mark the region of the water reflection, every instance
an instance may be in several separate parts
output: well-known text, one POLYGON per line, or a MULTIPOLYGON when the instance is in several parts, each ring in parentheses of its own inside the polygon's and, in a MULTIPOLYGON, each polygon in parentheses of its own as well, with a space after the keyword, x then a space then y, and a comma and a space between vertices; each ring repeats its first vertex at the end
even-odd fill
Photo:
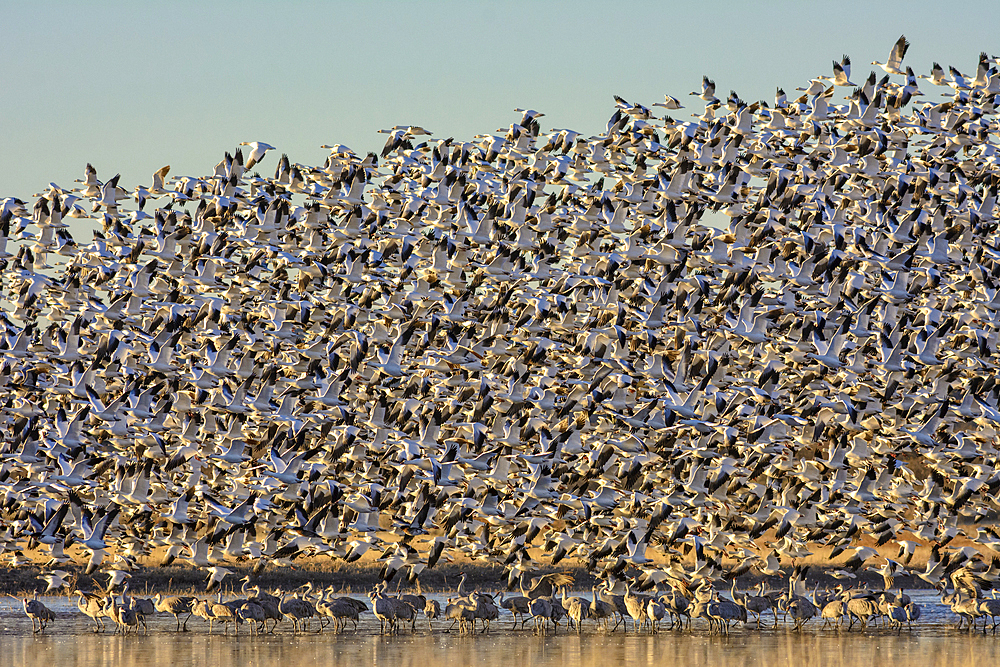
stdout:
POLYGON ((954 630, 952 615, 927 596, 921 627, 897 636, 881 629, 865 634, 819 630, 819 624, 809 625, 803 633, 738 627, 730 637, 713 636, 697 624, 694 633, 677 634, 666 632, 656 636, 615 633, 607 636, 588 623, 582 636, 564 630, 557 636, 538 637, 526 632, 511 633, 509 616, 492 635, 461 636, 442 632, 445 624, 436 624, 432 634, 422 624, 416 635, 377 636, 378 623, 367 613, 357 633, 292 635, 284 627, 275 635, 261 637, 208 635, 198 619, 191 620, 192 633, 173 633, 174 618, 161 616, 152 619, 149 635, 123 637, 90 632, 91 621, 77 613, 70 599, 46 598, 45 603, 59 615, 45 636, 31 635, 29 621, 13 602, 0 604, 0 667, 83 667, 113 665, 144 667, 148 665, 242 667, 265 664, 283 667, 357 667, 361 665, 388 665, 404 667, 483 664, 505 667, 604 667, 608 665, 707 667, 796 666, 861 667, 928 667, 995 663, 1000 657, 1000 637, 967 634, 954 630))
POLYGON ((873 635, 797 634, 782 631, 774 633, 718 636, 662 634, 654 637, 592 634, 545 637, 517 634, 465 637, 440 633, 383 637, 375 635, 322 635, 225 638, 196 633, 181 635, 162 633, 133 637, 84 634, 55 634, 43 636, 5 635, 1 640, 0 664, 33 667, 108 665, 212 665, 218 667, 247 667, 260 664, 279 664, 283 667, 386 665, 409 667, 444 664, 516 665, 526 667, 603 667, 607 665, 682 665, 686 667, 767 666, 781 665, 841 667, 904 665, 908 667, 989 664, 999 658, 997 638, 950 633, 906 636, 873 635))

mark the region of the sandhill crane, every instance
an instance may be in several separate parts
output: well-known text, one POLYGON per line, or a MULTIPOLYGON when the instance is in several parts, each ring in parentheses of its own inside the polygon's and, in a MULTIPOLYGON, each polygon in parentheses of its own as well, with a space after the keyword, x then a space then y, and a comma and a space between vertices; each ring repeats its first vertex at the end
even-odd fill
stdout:
POLYGON ((905 593, 901 587, 896 595, 896 600, 899 605, 905 607, 910 605, 912 601, 910 596, 905 593))
POLYGON ((566 615, 566 611, 559 600, 554 597, 548 597, 549 600, 552 606, 552 610, 550 616, 550 620, 552 621, 556 631, 558 630, 558 624, 566 615))
POLYGON ((671 618, 671 624, 670 628, 673 629, 675 620, 678 626, 682 629, 684 625, 683 619, 686 615, 690 626, 691 615, 690 611, 691 601, 682 591, 671 586, 671 592, 660 596, 660 600, 671 618))
POLYGON ((845 600, 839 598, 829 602, 822 607, 821 616, 824 620, 823 627, 835 622, 835 626, 838 630, 841 628, 844 617, 847 613, 845 600))
POLYGON ((535 634, 545 634, 547 623, 552 617, 553 607, 551 599, 541 597, 531 600, 529 612, 533 618, 534 630, 535 634))
POLYGON ((588 613, 589 617, 594 619, 597 622, 602 620, 606 631, 608 630, 608 619, 614 615, 615 611, 613 605, 599 598, 597 594, 596 585, 592 589, 592 599, 589 606, 588 613))
POLYGON ((336 600, 350 607, 354 610, 355 614, 348 614, 343 617, 343 625, 346 625, 346 620, 351 620, 356 631, 360 613, 368 612, 368 607, 363 601, 348 597, 339 597, 336 600))
POLYGON ((846 608, 847 612, 850 617, 849 630, 853 627, 855 620, 859 622, 861 626, 861 630, 864 632, 871 617, 879 613, 878 605, 874 599, 870 596, 854 597, 849 593, 845 593, 846 601, 846 608))
POLYGON ((313 617, 315 614, 315 606, 312 600, 314 587, 312 582, 307 582, 305 585, 301 586, 293 593, 293 597, 300 600, 308 605, 311 609, 313 617))
POLYGON ((742 601, 745 597, 738 594, 736 590, 736 578, 734 577, 732 581, 730 592, 731 598, 731 606, 729 606, 730 602, 723 599, 726 615, 734 621, 742 622, 745 626, 747 622, 747 611, 742 601))
POLYGON ((266 616, 263 608, 258 602, 251 600, 246 600, 236 609, 236 619, 238 623, 241 620, 248 622, 251 635, 259 635, 261 631, 266 625, 266 616))
POLYGON ((26 598, 22 600, 24 612, 28 616, 32 623, 32 629, 33 633, 43 633, 48 623, 55 619, 55 614, 40 601, 36 599, 30 600, 26 598))
POLYGON ((104 606, 104 600, 102 596, 90 593, 78 589, 74 592, 79 596, 77 606, 80 611, 94 620, 95 624, 94 632, 101 632, 106 628, 103 619, 105 617, 104 606))
POLYGON ((829 591, 819 591, 818 584, 814 588, 811 600, 818 609, 822 609, 830 602, 836 599, 840 599, 840 595, 838 593, 829 591))
POLYGON ((283 616, 291 620, 293 627, 293 633, 303 631, 303 622, 315 615, 315 609, 312 604, 305 600, 295 597, 283 596, 279 605, 279 610, 283 616))
POLYGON ((698 598, 693 602, 691 609, 691 616, 695 618, 703 618, 708 621, 711 631, 714 631, 716 622, 716 618, 711 614, 709 609, 710 605, 714 604, 714 600, 710 599, 698 598))
POLYGON ((393 607, 394 622, 393 627, 394 631, 398 631, 398 620, 410 621, 411 625, 411 632, 415 630, 415 623, 417 611, 409 602, 394 598, 388 599, 393 607))
POLYGON ((387 583, 383 581, 376 585, 376 589, 386 602, 385 608, 389 610, 392 617, 391 625, 393 633, 398 629, 397 625, 399 620, 409 620, 411 624, 411 631, 415 630, 416 615, 418 610, 423 610, 426 605, 427 598, 419 590, 419 580, 418 582, 418 594, 398 594, 394 596, 386 595, 387 583))
POLYGON ((666 607, 658 598, 654 598, 648 601, 646 609, 646 615, 650 622, 651 628, 651 632, 655 634, 659 631, 659 623, 667 613, 666 607))
POLYGON ((390 633, 395 632, 400 602, 395 599, 384 596, 385 582, 380 582, 372 591, 370 595, 373 613, 380 622, 380 634, 390 633))
POLYGON ((450 598, 446 602, 444 614, 445 618, 453 621, 448 631, 458 622, 460 635, 466 633, 467 625, 474 620, 474 608, 467 599, 461 598, 456 599, 450 598))
MULTIPOLYGON (((716 624, 720 633, 729 634, 731 624, 737 621, 746 622, 747 617, 745 609, 735 601, 718 597, 709 603, 706 612, 707 616, 716 624)), ((735 599, 735 579, 731 589, 731 593, 735 599)))
POLYGON ((794 624, 793 629, 797 631, 801 629, 808 621, 816 615, 818 611, 813 603, 807 599, 802 597, 797 597, 788 604, 788 612, 791 616, 794 624))
MULTIPOLYGON (((335 633, 339 634, 346 626, 346 621, 351 620, 356 630, 359 617, 359 613, 367 610, 367 606, 362 602, 346 597, 340 597, 336 598, 330 597, 334 592, 330 586, 320 597, 315 606, 318 615, 327 617, 333 622, 335 633)), ((320 633, 326 627, 321 618, 320 633)))
POLYGON ((905 607, 907 620, 908 629, 912 629, 912 623, 920 619, 922 609, 919 604, 912 602, 905 607))
POLYGON ((280 599, 273 595, 261 591, 258 585, 249 590, 254 594, 250 599, 261 606, 265 615, 265 631, 272 632, 277 625, 284 617, 280 609, 280 599), (268 630, 267 625, 268 620, 274 621, 272 625, 268 630))
POLYGON ((359 616, 357 608, 342 598, 331 599, 323 600, 316 605, 317 612, 327 616, 333 621, 335 633, 339 634, 346 625, 347 620, 351 620, 354 624, 356 629, 359 616))
POLYGON ((728 624, 724 615, 723 616, 722 600, 717 597, 715 597, 706 604, 705 615, 710 620, 710 631, 722 634, 728 634, 728 624))
MULTIPOLYGON (((427 603, 427 598, 422 593, 418 578, 417 583, 417 594, 398 594, 397 599, 409 605, 415 612, 425 610, 427 603)), ((415 629, 416 614, 412 616, 411 631, 415 629)))
POLYGON ((146 616, 152 616, 157 612, 153 600, 146 598, 136 598, 127 595, 128 591, 128 583, 126 582, 123 588, 122 595, 123 605, 136 612, 138 623, 143 626, 144 634, 148 632, 148 626, 146 620, 146 616))
POLYGON ((176 631, 187 631, 186 624, 192 614, 192 606, 196 599, 189 596, 173 596, 164 598, 161 593, 157 593, 154 597, 154 606, 156 611, 163 613, 168 613, 174 615, 177 623, 176 631), (181 614, 186 614, 182 627, 180 618, 181 614))
POLYGON ((903 623, 907 621, 907 614, 905 608, 894 601, 889 603, 886 613, 890 627, 895 627, 897 630, 897 634, 900 634, 903 623))
POLYGON ((583 598, 579 597, 573 597, 567 598, 567 590, 565 586, 562 589, 562 605, 565 609, 568 616, 576 626, 579 634, 582 630, 582 621, 589 616, 589 602, 583 598))
POLYGON ((121 614, 114 595, 110 594, 103 598, 102 599, 102 604, 104 615, 114 621, 115 625, 114 634, 118 634, 120 631, 124 634, 121 614))
POLYGON ((197 599, 192 605, 192 615, 197 616, 207 622, 211 622, 212 617, 210 604, 208 600, 197 599))
POLYGON ((774 618, 774 623, 773 627, 777 627, 777 616, 773 599, 765 594, 765 588, 763 580, 758 586, 757 595, 746 595, 744 604, 746 611, 756 617, 757 627, 760 628, 761 624, 761 617, 764 612, 771 611, 774 618))
MULTIPOLYGON (((995 635, 998 623, 997 618, 1000 614, 1000 599, 993 597, 979 600, 978 606, 979 614, 983 619, 983 633, 986 634, 986 625, 987 617, 993 622, 992 631, 995 635)), ((993 594, 995 597, 995 588, 993 594)))
POLYGON ((530 613, 530 599, 525 596, 518 596, 506 597, 501 592, 500 601, 500 607, 506 609, 511 612, 514 617, 514 621, 512 625, 512 630, 516 627, 518 620, 520 616, 522 630, 527 617, 530 613))
POLYGON ((208 602, 209 620, 210 625, 209 634, 212 634, 214 619, 224 623, 224 634, 228 635, 228 624, 233 623, 236 635, 238 632, 237 617, 233 608, 229 605, 222 602, 222 592, 220 589, 216 602, 208 602))
POLYGON ((612 587, 610 581, 606 581, 605 586, 599 593, 601 600, 611 605, 615 614, 617 614, 616 624, 612 631, 616 630, 619 624, 625 624, 625 617, 628 613, 624 600, 624 595, 616 595, 612 593, 612 587))
POLYGON ((432 630, 431 620, 441 617, 441 609, 440 604, 437 600, 427 599, 423 611, 428 623, 429 630, 432 630))
POLYGON ((976 598, 969 596, 962 591, 958 591, 949 595, 945 594, 943 588, 941 598, 943 604, 950 606, 952 612, 959 616, 958 628, 962 627, 967 621, 970 633, 975 629, 975 620, 983 615, 979 606, 979 602, 976 598))
POLYGON ((475 607, 473 615, 473 631, 475 620, 480 620, 483 627, 482 632, 486 633, 489 631, 492 621, 499 617, 499 610, 494 599, 491 595, 484 593, 474 593, 471 597, 475 603, 475 607))
POLYGON ((631 591, 631 585, 626 583, 626 592, 624 596, 624 601, 628 614, 633 619, 634 628, 637 633, 640 629, 640 624, 645 622, 645 611, 643 603, 637 595, 631 591))
POLYGON ((335 633, 337 633, 339 626, 339 621, 332 611, 331 605, 333 604, 333 600, 328 597, 332 591, 324 590, 315 604, 316 611, 320 618, 320 634, 323 630, 331 621, 334 625, 335 633), (330 620, 324 620, 325 617, 330 620))
POLYGON ((116 622, 116 628, 115 633, 127 634, 130 629, 138 630, 138 615, 136 611, 123 605, 118 604, 114 595, 109 595, 105 600, 105 613, 116 622))

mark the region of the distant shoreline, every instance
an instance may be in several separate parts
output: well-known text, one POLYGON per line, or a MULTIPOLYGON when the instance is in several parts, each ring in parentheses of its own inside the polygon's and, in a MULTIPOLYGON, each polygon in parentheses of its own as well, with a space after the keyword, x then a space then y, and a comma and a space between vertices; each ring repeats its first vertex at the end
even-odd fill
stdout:
MULTIPOLYGON (((337 591, 365 595, 381 580, 382 561, 371 551, 353 564, 323 556, 299 556, 291 566, 269 565, 252 581, 263 589, 293 590, 310 582, 317 587, 333 586, 337 591)), ((843 564, 854 551, 851 547, 831 560, 832 545, 809 544, 812 555, 793 561, 781 558, 781 575, 763 576, 755 569, 737 578, 738 587, 746 589, 764 580, 771 589, 787 588, 787 577, 795 566, 808 567, 806 582, 809 591, 818 584, 822 588, 831 588, 839 583, 847 587, 866 586, 879 591, 883 586, 882 576, 866 568, 879 568, 888 559, 897 560, 898 545, 894 541, 881 546, 866 535, 851 546, 873 547, 878 553, 855 572, 857 578, 837 579, 832 574, 843 570, 843 564)), ((137 595, 164 593, 205 594, 208 571, 180 559, 166 568, 159 565, 163 550, 153 550, 132 573, 130 590, 137 595)), ((101 570, 90 576, 84 574, 83 558, 61 566, 43 567, 49 555, 40 550, 21 554, 33 564, 14 566, 0 563, 0 595, 44 591, 46 583, 36 577, 53 569, 63 569, 79 575, 76 586, 84 589, 103 588, 113 559, 109 558, 101 570)), ((467 573, 467 587, 482 591, 507 590, 508 567, 465 559, 439 562, 433 569, 424 569, 420 576, 422 590, 430 592, 454 591, 462 574, 467 573)), ((552 566, 547 555, 539 549, 530 549, 532 577, 549 572, 568 572, 574 576, 576 590, 589 590, 596 582, 598 573, 590 573, 579 559, 567 558, 552 566)), ((897 577, 894 586, 909 589, 931 589, 930 585, 915 575, 925 570, 932 546, 926 543, 917 547, 907 567, 914 574, 897 577)), ((239 590, 239 579, 251 574, 255 561, 217 563, 236 573, 224 580, 223 591, 239 590)), ((405 567, 390 581, 389 590, 414 591, 417 585, 406 582, 405 567)), ((665 568, 668 564, 657 548, 650 548, 651 568, 665 568)), ((770 551, 765 546, 775 541, 773 530, 757 539, 762 558, 770 551)), ((695 567, 693 552, 680 558, 685 570, 690 573, 695 567)), ((949 549, 973 545, 971 540, 960 536, 950 542, 949 549)), ((731 559, 724 559, 721 564, 727 573, 739 564, 731 559)), ((715 582, 728 589, 730 579, 715 582)), ((984 560, 993 555, 983 549, 984 560)), ((630 568, 626 572, 637 573, 638 569, 630 568)))
MULTIPOLYGON (((368 564, 358 565, 337 563, 333 566, 313 562, 294 567, 269 567, 251 581, 265 590, 293 590, 308 583, 318 587, 332 587, 338 592, 365 596, 380 579, 381 566, 368 564)), ((130 582, 130 592, 137 596, 164 594, 206 594, 207 574, 203 569, 188 565, 172 565, 164 568, 154 565, 133 570, 130 582)), ((422 591, 438 593, 454 591, 463 573, 467 575, 466 588, 487 592, 507 590, 507 572, 499 566, 465 563, 458 565, 447 565, 424 571, 420 578, 422 591)), ((18 596, 23 593, 44 593, 47 584, 36 577, 49 570, 36 566, 0 566, 0 594, 18 596)), ((882 577, 870 571, 858 570, 856 579, 838 579, 830 575, 837 567, 810 566, 805 581, 810 590, 817 585, 822 589, 841 584, 847 587, 864 586, 879 590, 883 587, 882 577)), ((787 574, 792 568, 782 568, 782 575, 766 576, 755 573, 742 575, 737 578, 737 588, 745 589, 755 586, 762 580, 772 589, 787 588, 787 574)), ((588 590, 597 583, 597 578, 580 566, 538 567, 537 574, 559 571, 571 573, 575 580, 573 590, 588 590)), ((83 566, 66 565, 61 568, 79 574, 74 587, 85 590, 104 589, 105 578, 99 573, 85 576, 83 566)), ((251 573, 252 565, 226 564, 236 574, 223 581, 222 590, 224 594, 239 592, 241 578, 251 573)), ((915 576, 897 577, 895 586, 907 589, 931 589, 928 584, 915 576)), ((399 574, 389 583, 389 591, 414 592, 417 585, 406 582, 404 574, 399 574)), ((727 588, 730 582, 727 577, 723 582, 727 588)))

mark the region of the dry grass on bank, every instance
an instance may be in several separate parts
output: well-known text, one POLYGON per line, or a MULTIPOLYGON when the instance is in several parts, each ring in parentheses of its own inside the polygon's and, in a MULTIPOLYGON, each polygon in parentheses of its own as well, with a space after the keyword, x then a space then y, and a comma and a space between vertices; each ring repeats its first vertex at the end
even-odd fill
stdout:
MULTIPOLYGON (((253 563, 249 561, 223 564, 236 575, 226 579, 222 589, 227 592, 238 590, 240 578, 249 575, 263 589, 291 590, 310 582, 315 586, 330 586, 347 594, 364 595, 379 581, 382 567, 379 553, 373 550, 352 565, 325 556, 299 557, 291 567, 268 566, 256 576, 251 573, 253 563)), ((159 567, 160 552, 156 552, 139 561, 139 566, 132 574, 130 588, 137 595, 152 595, 156 593, 204 593, 207 576, 205 570, 181 562, 167 567, 159 567)), ((470 587, 482 590, 498 590, 506 587, 507 572, 504 567, 456 557, 422 573, 420 579, 423 590, 433 592, 454 590, 462 573, 467 573, 470 587)), ((0 565, 0 594, 31 594, 44 591, 45 583, 37 577, 49 570, 43 566, 49 557, 42 552, 26 552, 21 555, 33 564, 14 567, 0 565)), ((825 586, 834 583, 832 574, 853 552, 849 550, 832 561, 828 559, 833 547, 813 544, 812 555, 793 561, 782 560, 782 568, 788 572, 794 564, 811 567, 809 582, 825 586)), ((567 559, 552 568, 547 557, 537 549, 531 551, 538 572, 567 571, 576 577, 576 588, 588 589, 596 580, 579 561, 567 559)), ((107 577, 100 571, 91 576, 85 574, 83 565, 69 564, 60 567, 76 574, 75 587, 87 589, 103 588, 107 577)), ((880 555, 867 562, 871 568, 881 566, 887 558, 897 558, 898 544, 892 542, 876 548, 880 555)), ((913 572, 924 571, 931 550, 929 545, 919 546, 908 568, 913 572)), ((881 586, 881 579, 877 574, 863 569, 858 572, 858 579, 845 581, 881 586)), ((899 578, 899 584, 913 589, 928 586, 914 575, 899 578)), ((390 590, 411 590, 415 587, 399 575, 391 583, 390 590)), ((750 586, 761 580, 761 574, 753 572, 739 578, 739 586, 750 586)), ((667 557, 652 547, 648 553, 654 565, 666 565, 667 557)), ((770 534, 757 542, 762 558, 769 553, 770 534)), ((681 563, 689 570, 694 567, 694 554, 680 556, 681 563)), ((950 543, 949 548, 960 548, 972 543, 962 537, 950 543)), ((773 586, 781 586, 784 578, 768 576, 767 581, 773 586)), ((854 545, 875 547, 873 540, 860 539, 854 545)), ((721 564, 727 569, 735 567, 737 563, 725 558, 721 564)), ((114 561, 109 557, 105 562, 109 568, 114 561)), ((81 562, 86 562, 82 555, 76 554, 81 562)), ((984 553, 986 559, 993 553, 984 553)))

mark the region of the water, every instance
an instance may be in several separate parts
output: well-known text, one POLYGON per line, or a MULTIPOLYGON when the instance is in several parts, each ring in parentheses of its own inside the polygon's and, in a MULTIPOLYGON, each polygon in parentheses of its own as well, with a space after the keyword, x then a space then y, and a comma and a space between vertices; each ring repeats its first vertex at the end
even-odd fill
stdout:
POLYGON ((954 629, 954 617, 929 596, 915 595, 925 610, 919 627, 899 634, 878 628, 863 634, 823 630, 814 618, 802 633, 738 626, 729 637, 710 635, 705 624, 695 621, 693 632, 650 634, 605 634, 586 621, 582 635, 563 629, 558 635, 534 636, 528 631, 510 632, 511 616, 501 615, 500 628, 488 635, 464 636, 444 632, 445 622, 436 622, 433 634, 428 632, 425 618, 419 617, 416 634, 379 637, 377 620, 365 613, 358 632, 291 635, 288 624, 280 625, 277 634, 250 638, 243 629, 239 637, 207 634, 207 626, 199 619, 191 618, 188 633, 174 633, 174 618, 160 615, 150 621, 150 634, 120 636, 91 633, 92 622, 78 613, 67 598, 42 598, 59 616, 43 635, 32 635, 29 621, 11 599, 0 605, 0 666, 39 667, 122 665, 149 665, 235 667, 279 664, 284 667, 383 665, 421 667, 428 665, 500 665, 504 667, 600 667, 617 664, 698 667, 808 665, 839 666, 911 667, 995 664, 1000 657, 1000 637, 967 634, 954 629))

